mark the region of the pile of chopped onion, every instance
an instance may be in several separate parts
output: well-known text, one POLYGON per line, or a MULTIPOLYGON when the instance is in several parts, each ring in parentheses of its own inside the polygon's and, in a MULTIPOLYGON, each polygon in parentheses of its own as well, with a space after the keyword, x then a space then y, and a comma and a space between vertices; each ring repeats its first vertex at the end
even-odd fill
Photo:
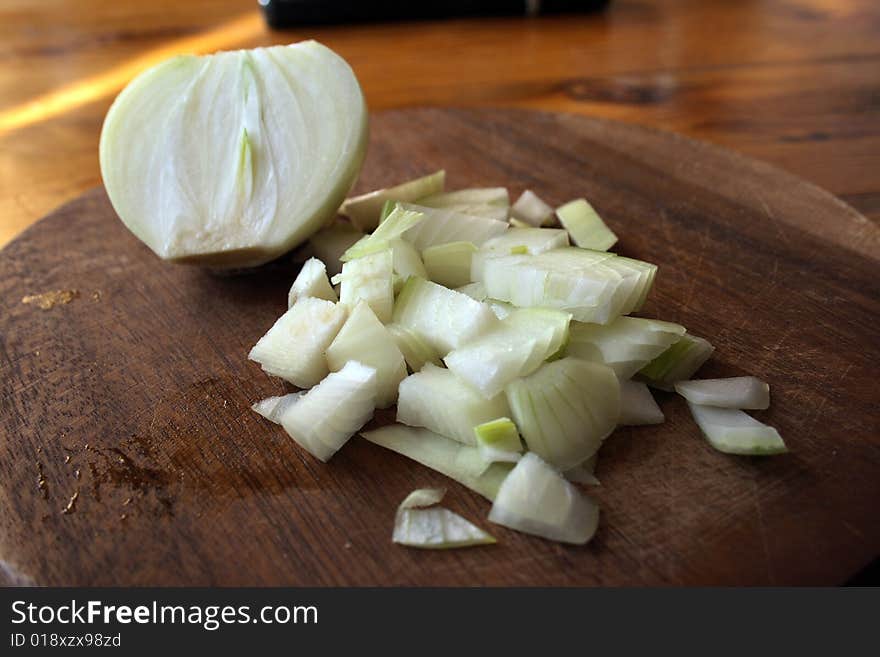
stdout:
MULTIPOLYGON (((487 520, 515 530, 574 545, 589 542, 598 527, 599 505, 576 484, 599 485, 594 473, 600 448, 618 426, 661 424, 665 419, 649 388, 674 389, 684 396, 709 444, 725 453, 756 455, 775 454, 787 449, 777 432, 742 411, 769 406, 769 386, 752 377, 697 381, 690 379, 714 351, 711 343, 673 322, 630 316, 641 308, 653 284, 657 266, 610 252, 618 238, 586 199, 575 199, 555 209, 528 189, 511 207, 506 188, 446 190, 443 171, 344 201, 339 218, 312 237, 312 254, 290 289, 288 309, 249 353, 266 371, 309 391, 258 401, 253 410, 283 427, 300 446, 325 462, 370 420, 374 409, 396 405, 397 423, 362 433, 363 438, 438 471, 492 501, 487 520)), ((404 545, 427 548, 461 547, 495 542, 486 532, 437 504, 443 492, 421 489, 406 499, 396 514, 393 541, 404 545)))

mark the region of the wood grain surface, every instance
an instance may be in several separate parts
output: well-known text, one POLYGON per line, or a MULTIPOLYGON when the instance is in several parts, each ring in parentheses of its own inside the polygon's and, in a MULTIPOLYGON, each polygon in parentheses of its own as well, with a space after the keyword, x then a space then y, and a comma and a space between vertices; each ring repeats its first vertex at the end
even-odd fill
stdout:
POLYGON ((91 0, 0 0, 0 245, 63 202, 100 183, 96 148, 102 120, 116 92, 136 74, 162 58, 181 52, 203 52, 317 38, 343 55, 354 66, 372 110, 416 106, 513 106, 614 118, 682 132, 775 164, 838 195, 872 220, 880 218, 880 107, 880 4, 875 0, 617 0, 599 15, 425 22, 412 24, 339 26, 274 32, 265 29, 253 0, 153 0, 146 2, 91 0))
POLYGON ((556 204, 585 193, 621 237, 619 252, 658 263, 661 270, 645 314, 676 321, 716 343, 717 353, 701 373, 707 376, 756 375, 772 383, 772 407, 755 415, 779 428, 792 453, 772 458, 733 457, 717 453, 702 439, 681 399, 661 394, 665 425, 618 430, 602 450, 598 472, 602 487, 590 489, 602 505, 601 529, 587 547, 566 547, 488 524, 486 501, 435 473, 357 437, 326 466, 302 451, 281 430, 248 410, 253 401, 285 389, 245 358, 250 347, 285 309, 286 291, 298 267, 291 256, 244 275, 226 276, 160 262, 121 226, 101 189, 93 190, 39 222, 0 253, 0 577, 9 582, 55 585, 199 584, 204 585, 443 585, 830 584, 843 582, 880 553, 880 413, 877 402, 880 230, 828 193, 771 167, 686 138, 612 122, 528 111, 397 110, 373 116, 369 156, 358 189, 365 190, 444 166, 452 186, 507 184, 515 194, 530 186, 556 204), (448 505, 499 538, 495 547, 428 553, 392 545, 390 537, 395 507, 415 486, 449 486, 448 505), (47 310, 22 298, 59 290, 71 292, 47 310))

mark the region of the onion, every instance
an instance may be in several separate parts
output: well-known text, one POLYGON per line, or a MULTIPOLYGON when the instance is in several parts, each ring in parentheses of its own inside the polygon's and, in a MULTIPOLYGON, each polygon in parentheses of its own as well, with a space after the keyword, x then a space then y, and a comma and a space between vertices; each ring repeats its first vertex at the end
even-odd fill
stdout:
POLYGON ((489 516, 489 521, 523 532, 566 543, 583 544, 592 538, 598 525, 599 511, 597 504, 590 498, 583 494, 560 474, 535 454, 530 452, 524 455, 503 482, 493 503, 489 516))
POLYGON ((333 217, 359 172, 366 151, 367 111, 358 81, 345 61, 329 49, 311 40, 293 45, 172 58, 142 73, 121 92, 107 114, 100 139, 100 163, 104 183, 114 208, 125 225, 162 259, 221 267, 255 266, 277 257, 306 240, 333 217))
POLYGON ((675 390, 690 402, 702 405, 738 409, 765 409, 769 407, 770 400, 769 385, 755 377, 748 376, 719 379, 710 379, 683 381, 675 383, 675 390))
POLYGON ((396 543, 408 546, 429 549, 446 549, 491 544, 496 542, 493 537, 460 516, 444 508, 434 507, 442 500, 446 489, 418 489, 409 494, 399 506, 396 516, 392 540, 396 543))
POLYGON ((564 228, 569 232, 572 242, 579 247, 601 251, 606 251, 617 243, 618 238, 607 226, 592 206, 584 199, 576 199, 556 209, 556 214, 564 228))

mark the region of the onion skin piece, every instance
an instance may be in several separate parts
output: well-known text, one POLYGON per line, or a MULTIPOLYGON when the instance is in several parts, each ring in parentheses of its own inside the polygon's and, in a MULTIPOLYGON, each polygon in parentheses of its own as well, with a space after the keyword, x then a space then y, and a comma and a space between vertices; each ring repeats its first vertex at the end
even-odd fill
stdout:
POLYGON ((100 161, 103 180, 114 209, 128 228, 163 260, 221 268, 241 268, 261 265, 296 247, 331 219, 356 178, 366 153, 368 117, 362 92, 350 67, 333 51, 311 40, 297 44, 172 58, 140 74, 119 95, 106 115, 101 135, 100 161))

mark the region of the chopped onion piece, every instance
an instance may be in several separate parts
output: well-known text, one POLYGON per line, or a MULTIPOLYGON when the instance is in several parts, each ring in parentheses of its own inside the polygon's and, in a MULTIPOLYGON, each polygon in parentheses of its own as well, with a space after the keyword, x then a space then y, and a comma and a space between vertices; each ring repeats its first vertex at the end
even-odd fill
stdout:
POLYGON ((288 296, 288 308, 292 307, 299 298, 313 297, 336 302, 338 298, 329 281, 324 263, 315 258, 310 258, 305 262, 290 289, 288 296))
POLYGON ((401 504, 397 511, 392 538, 393 542, 411 547, 430 549, 448 549, 496 543, 493 537, 460 516, 444 508, 428 508, 440 502, 445 493, 444 489, 419 489, 411 493, 401 504))
POLYGON ((511 208, 511 213, 512 217, 531 226, 540 227, 548 224, 552 222, 554 215, 554 209, 530 190, 525 190, 511 208))
MULTIPOLYGON (((486 302, 489 306, 496 317, 500 320, 504 319, 517 309, 516 307, 508 303, 491 299, 487 299, 486 302)), ((474 285, 483 285, 478 283, 474 285)))
POLYGON ((622 316, 605 325, 571 322, 569 340, 566 350, 567 355, 605 364, 612 368, 620 379, 628 379, 679 340, 686 332, 684 327, 673 323, 657 320, 622 316))
POLYGON ((280 423, 288 434, 300 445, 323 462, 329 460, 335 452, 371 418, 375 407, 377 388, 376 370, 355 361, 349 361, 342 369, 329 375, 295 402, 286 407, 279 415, 280 423))
POLYGON ((489 399, 498 396, 511 381, 534 371, 541 360, 541 346, 537 340, 523 337, 518 333, 502 327, 483 336, 477 340, 451 352, 444 357, 444 361, 449 370, 471 386, 484 398, 489 399))
POLYGON ((341 283, 340 294, 340 303, 350 308, 354 308, 360 300, 365 300, 382 323, 388 323, 391 319, 394 303, 393 252, 390 249, 345 262, 341 273, 331 279, 334 284, 341 283))
POLYGON ((411 202, 423 197, 443 191, 445 183, 445 171, 441 170, 429 175, 403 183, 393 187, 375 191, 359 196, 347 199, 339 210, 340 214, 349 217, 354 225, 364 231, 373 231, 379 224, 380 216, 384 203, 389 200, 397 202, 411 202))
POLYGON ((770 455, 783 453, 789 451, 776 429, 756 420, 741 410, 698 405, 688 401, 692 415, 706 438, 715 449, 728 454, 751 455, 770 455))
POLYGON ((668 391, 672 390, 675 383, 688 379, 708 360, 715 348, 705 339, 686 333, 676 342, 640 370, 639 374, 647 383, 653 387, 668 391))
POLYGON ((487 205, 506 208, 510 206, 508 190, 502 186, 492 188, 471 188, 435 194, 416 200, 418 204, 426 207, 445 208, 453 206, 470 205, 487 205))
POLYGON ((578 465, 562 473, 562 476, 569 480, 571 482, 577 484, 583 484, 587 486, 601 486, 602 484, 590 468, 584 465, 578 465))
POLYGON ((312 236, 309 242, 313 255, 324 263, 330 276, 334 276, 340 273, 342 268, 341 257, 350 247, 364 237, 364 233, 354 227, 346 221, 336 220, 312 236))
POLYGON ((304 395, 307 391, 301 391, 280 396, 270 397, 254 403, 251 408, 257 413, 273 423, 280 424, 280 416, 288 406, 294 403, 304 395))
POLYGON ((588 542, 593 536, 598 526, 599 506, 590 498, 582 493, 536 454, 530 452, 523 456, 501 485, 488 517, 490 521, 515 530, 556 541, 580 545, 588 542))
POLYGON ((344 262, 388 249, 392 240, 398 240, 405 232, 425 219, 425 215, 419 212, 405 210, 398 204, 372 234, 366 235, 348 249, 340 258, 344 262))
POLYGON ((560 229, 527 227, 529 228, 512 228, 504 233, 489 240, 483 244, 480 250, 486 252, 501 255, 529 254, 536 255, 550 250, 569 246, 569 237, 567 231, 560 229))
POLYGON ((497 319, 489 307, 463 294, 417 277, 410 277, 399 294, 394 305, 393 321, 410 329, 421 336, 442 356, 459 346, 490 330, 497 325, 497 319))
POLYGON ((496 328, 446 355, 444 361, 449 369, 478 390, 485 398, 492 398, 504 391, 505 386, 515 379, 530 374, 546 360, 559 352, 567 340, 570 314, 547 309, 534 308, 530 309, 515 309, 504 317, 496 328))
POLYGON ((404 209, 425 214, 425 219, 404 233, 403 238, 412 243, 421 251, 431 246, 453 242, 470 242, 479 247, 489 239, 508 230, 508 224, 502 221, 464 214, 445 208, 433 208, 412 204, 401 204, 404 209))
POLYGON ((427 362, 437 366, 442 365, 439 355, 433 347, 416 332, 404 326, 392 322, 386 326, 394 338, 411 372, 419 372, 427 362))
POLYGON ((606 366, 572 358, 564 358, 543 365, 530 376, 514 381, 506 387, 505 392, 513 418, 529 449, 563 471, 574 467, 593 455, 600 447, 602 442, 614 429, 620 414, 620 396, 618 380, 613 371, 606 366))
POLYGON ((637 310, 647 286, 651 285, 656 266, 646 263, 616 256, 610 253, 569 247, 551 250, 537 255, 493 255, 481 251, 474 255, 472 263, 472 280, 483 283, 490 298, 509 302, 519 307, 547 307, 569 312, 579 321, 605 324, 618 316, 637 310))
MULTIPOLYGON (((509 208, 504 206, 485 204, 455 204, 446 206, 442 209, 453 211, 460 214, 496 221, 507 222, 508 218, 509 208)), ((419 204, 423 203, 419 200, 419 204)))
POLYGON ((492 544, 496 542, 492 536, 460 516, 447 509, 436 507, 427 509, 404 509, 397 512, 392 538, 393 542, 410 547, 426 549, 451 549, 492 544))
POLYGON ((398 386, 407 374, 404 358, 393 336, 379 320, 365 301, 360 301, 350 313, 348 318, 326 351, 327 362, 332 371, 340 370, 350 361, 355 360, 376 370, 377 384, 377 394, 376 407, 385 409, 397 400, 398 386))
POLYGON ((556 213, 562 225, 569 233, 573 242, 579 247, 601 251, 608 251, 619 239, 607 226, 592 206, 584 199, 577 199, 557 208, 556 213))
POLYGON ((500 187, 498 188, 480 188, 459 190, 437 194, 416 201, 420 206, 448 209, 463 214, 502 221, 507 221, 509 210, 509 196, 506 188, 500 187))
POLYGON ((508 407, 503 394, 488 400, 449 370, 426 364, 420 371, 404 379, 400 385, 397 412, 397 421, 410 426, 421 426, 465 444, 475 445, 474 427, 490 420, 508 415, 508 407))
POLYGON ((620 382, 621 396, 621 411, 619 424, 626 426, 633 426, 659 424, 665 422, 665 417, 645 383, 625 380, 620 382))
POLYGON ((481 454, 487 462, 516 462, 521 458, 523 447, 520 437, 515 425, 509 418, 503 417, 479 425, 474 428, 477 444, 481 454))
POLYGON ((332 217, 359 172, 366 148, 368 116, 361 90, 349 65, 333 51, 311 40, 297 44, 171 58, 138 75, 118 96, 106 116, 100 139, 100 163, 104 184, 113 206, 126 226, 162 259, 220 267, 248 267, 268 262, 300 244, 332 217))
POLYGON ((468 284, 470 280, 471 262, 473 254, 477 249, 475 245, 470 242, 450 242, 450 243, 429 247, 422 252, 422 259, 429 279, 446 287, 455 288, 468 284))
POLYGON ((675 383, 675 390, 690 402, 701 405, 719 407, 739 409, 765 409, 769 407, 770 400, 769 391, 769 385, 754 376, 682 381, 675 383))
POLYGON ((598 456, 598 452, 580 465, 566 471, 562 474, 567 480, 575 483, 579 483, 587 485, 598 486, 602 484, 595 475, 595 469, 598 456))
POLYGON ((347 312, 344 306, 320 299, 307 297, 300 299, 286 312, 275 323, 250 351, 248 358, 258 362, 267 373, 280 377, 301 388, 310 388, 323 379, 329 371, 324 354, 345 321, 347 312))
POLYGON ((451 478, 490 500, 494 499, 502 482, 511 470, 511 465, 506 463, 486 464, 477 447, 467 446, 423 428, 416 428, 398 424, 394 424, 360 434, 367 440, 398 453, 451 478))
POLYGON ((466 295, 478 301, 485 301, 487 298, 487 294, 484 286, 480 283, 470 283, 456 288, 456 291, 466 295))
POLYGON ((390 247, 393 255, 393 269, 395 273, 401 281, 401 288, 408 278, 412 276, 423 278, 427 278, 427 272, 418 251, 409 243, 400 239, 396 239, 389 242, 390 247))

